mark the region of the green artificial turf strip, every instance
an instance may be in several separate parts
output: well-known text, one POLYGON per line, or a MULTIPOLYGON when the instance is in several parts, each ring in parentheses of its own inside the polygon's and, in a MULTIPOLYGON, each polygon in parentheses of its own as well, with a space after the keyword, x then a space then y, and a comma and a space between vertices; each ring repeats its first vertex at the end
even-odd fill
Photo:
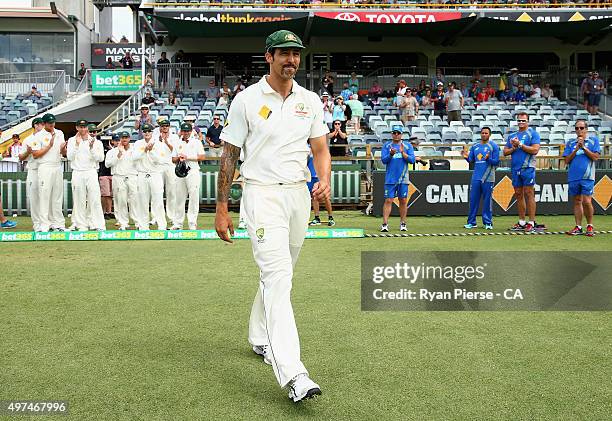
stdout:
MULTIPOLYGON (((293 302, 301 340, 303 360, 315 381, 320 382, 324 395, 302 405, 293 405, 278 387, 271 368, 253 354, 247 342, 247 322, 259 275, 247 240, 228 245, 213 241, 180 241, 17 243, 0 244, 4 262, 0 278, 0 399, 68 399, 72 419, 359 419, 606 419, 611 411, 610 333, 612 318, 610 312, 490 312, 486 313, 360 312, 360 252, 366 250, 612 250, 612 233, 591 238, 562 236, 427 238, 391 238, 307 241, 296 269, 293 302)), ((409 218, 409 232, 459 232, 465 218, 409 218)), ((341 211, 337 216, 338 227, 364 227, 374 233, 381 220, 341 211)), ((554 230, 567 230, 571 216, 541 218, 554 230)), ((610 217, 596 217, 596 229, 612 229, 610 217)), ((515 221, 511 217, 496 219, 496 229, 503 230, 515 221)), ((203 228, 212 228, 212 215, 202 215, 203 228)))

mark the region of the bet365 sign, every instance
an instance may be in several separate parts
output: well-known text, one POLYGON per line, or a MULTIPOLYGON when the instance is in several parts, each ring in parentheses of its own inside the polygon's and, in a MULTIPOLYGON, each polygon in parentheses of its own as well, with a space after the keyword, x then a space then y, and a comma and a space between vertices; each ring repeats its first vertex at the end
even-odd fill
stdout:
POLYGON ((140 70, 110 70, 106 71, 98 70, 94 70, 92 73, 92 92, 115 92, 136 91, 142 86, 142 78, 140 70))

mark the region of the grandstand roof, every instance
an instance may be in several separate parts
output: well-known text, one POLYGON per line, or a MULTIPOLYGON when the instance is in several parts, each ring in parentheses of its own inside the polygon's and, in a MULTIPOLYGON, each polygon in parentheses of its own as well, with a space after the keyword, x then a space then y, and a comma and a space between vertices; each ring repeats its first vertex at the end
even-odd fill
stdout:
POLYGON ((342 21, 314 16, 275 22, 249 23, 240 24, 209 22, 205 24, 195 21, 187 21, 151 15, 166 27, 170 35, 177 38, 183 37, 200 38, 251 37, 264 36, 278 29, 288 29, 301 35, 305 39, 318 36, 325 37, 331 34, 340 34, 344 37, 412 37, 424 38, 430 42, 444 42, 453 38, 466 37, 520 37, 555 38, 570 44, 577 44, 590 37, 599 37, 611 32, 612 18, 575 22, 543 23, 503 21, 481 17, 474 17, 415 25, 396 25, 342 21))

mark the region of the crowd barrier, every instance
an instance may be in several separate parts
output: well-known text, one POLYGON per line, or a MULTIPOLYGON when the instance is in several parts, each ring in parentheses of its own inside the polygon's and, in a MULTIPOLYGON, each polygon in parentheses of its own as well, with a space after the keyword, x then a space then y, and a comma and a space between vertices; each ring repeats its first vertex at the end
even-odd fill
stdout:
MULTIPOLYGON (((336 204, 359 204, 361 192, 360 173, 360 166, 353 164, 333 165, 332 170, 332 202, 336 204)), ((26 193, 26 172, 5 172, 0 174, 0 186, 2 193, 2 206, 7 214, 28 215, 28 199, 26 193)), ((214 205, 216 200, 216 194, 218 171, 218 165, 201 166, 202 182, 200 192, 200 205, 214 205)), ((64 200, 63 209, 66 214, 72 211, 71 173, 64 172, 64 200)), ((230 204, 238 204, 241 195, 230 197, 230 204)))
MULTIPOLYGON (((469 210, 469 189, 472 171, 421 171, 411 173, 408 196, 408 214, 418 216, 466 216, 469 210)), ((535 189, 538 215, 573 214, 567 181, 567 171, 541 171, 537 171, 535 189)), ((509 171, 497 170, 493 194, 493 214, 498 215, 517 215, 517 207, 509 171)), ((611 203, 612 193, 612 170, 597 170, 593 202, 595 213, 606 215, 611 203)), ((381 216, 384 200, 384 183, 385 173, 377 170, 373 174, 373 216, 381 216)), ((397 205, 392 207, 392 216, 399 216, 397 205)))

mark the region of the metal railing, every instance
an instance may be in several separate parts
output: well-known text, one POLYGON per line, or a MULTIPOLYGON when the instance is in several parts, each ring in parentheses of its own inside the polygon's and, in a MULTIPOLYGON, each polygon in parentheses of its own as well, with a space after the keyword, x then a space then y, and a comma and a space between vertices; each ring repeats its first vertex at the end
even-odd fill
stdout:
MULTIPOLYGON (((61 70, 53 70, 51 71, 12 73, 0 74, 0 93, 5 94, 24 95, 30 92, 32 86, 35 85, 40 93, 53 95, 57 88, 59 82, 64 83, 65 71, 61 70)), ((56 92, 65 92, 65 89, 56 92)))
MULTIPOLYGON (((65 71, 61 70, 55 70, 53 71, 16 73, 0 74, 0 94, 17 97, 26 95, 31 91, 31 87, 35 85, 38 91, 43 95, 51 95, 51 101, 48 105, 37 109, 37 114, 54 107, 65 99, 67 91, 65 82, 66 76, 65 71)), ((29 113, 0 127, 4 130, 26 121, 33 117, 29 113)))
POLYGON ((226 80, 234 82, 237 76, 235 72, 230 70, 224 70, 220 73, 216 73, 214 67, 210 66, 206 67, 193 66, 188 62, 185 63, 153 64, 147 67, 147 73, 151 74, 154 84, 153 88, 157 90, 177 90, 182 91, 186 89, 190 89, 194 86, 201 86, 201 90, 207 87, 195 81, 201 79, 206 79, 206 83, 209 79, 214 79, 219 87, 221 80, 226 80))

